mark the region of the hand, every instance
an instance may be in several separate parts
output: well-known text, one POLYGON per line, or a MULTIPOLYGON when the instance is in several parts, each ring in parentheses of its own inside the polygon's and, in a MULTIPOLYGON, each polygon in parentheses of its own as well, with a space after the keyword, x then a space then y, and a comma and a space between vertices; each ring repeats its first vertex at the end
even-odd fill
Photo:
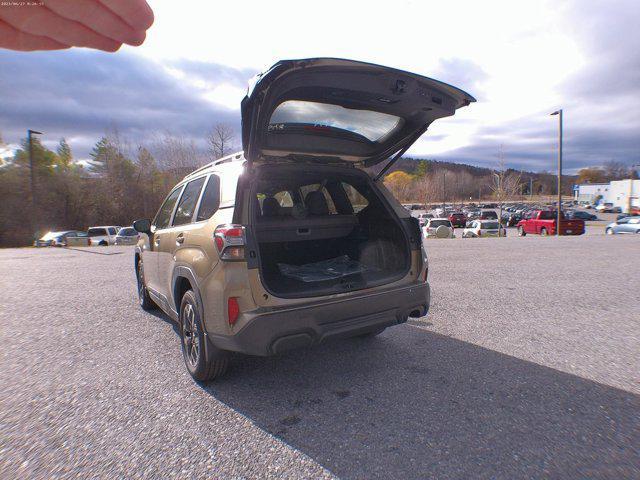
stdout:
POLYGON ((140 45, 144 42, 147 30, 154 21, 153 12, 145 0, 64 0, 16 1, 0 7, 0 48, 24 51, 66 49, 74 46, 92 48, 112 52, 118 50, 123 43, 136 46, 140 45))

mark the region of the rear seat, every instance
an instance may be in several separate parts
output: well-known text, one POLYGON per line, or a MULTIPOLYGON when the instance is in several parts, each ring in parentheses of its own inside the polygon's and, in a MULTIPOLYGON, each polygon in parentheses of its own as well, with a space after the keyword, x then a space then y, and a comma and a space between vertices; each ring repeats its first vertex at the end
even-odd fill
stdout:
POLYGON ((256 228, 259 242, 285 242, 339 238, 349 235, 358 224, 357 216, 353 215, 330 214, 326 200, 323 193, 319 191, 308 192, 305 198, 306 216, 302 218, 296 218, 291 215, 295 207, 287 212, 282 209, 276 199, 272 197, 265 198, 263 202, 263 211, 257 222, 256 228), (273 204, 272 199, 277 203, 277 209, 273 204), (288 212, 290 215, 281 215, 288 212))

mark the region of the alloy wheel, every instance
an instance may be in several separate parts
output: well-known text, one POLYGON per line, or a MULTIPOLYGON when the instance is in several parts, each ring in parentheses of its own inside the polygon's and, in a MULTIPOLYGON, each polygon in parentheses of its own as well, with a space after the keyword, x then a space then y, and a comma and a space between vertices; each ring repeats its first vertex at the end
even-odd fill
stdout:
POLYGON ((191 304, 187 303, 184 307, 182 314, 183 344, 185 349, 186 356, 189 363, 192 367, 196 367, 198 363, 200 351, 199 336, 196 320, 195 310, 191 304))

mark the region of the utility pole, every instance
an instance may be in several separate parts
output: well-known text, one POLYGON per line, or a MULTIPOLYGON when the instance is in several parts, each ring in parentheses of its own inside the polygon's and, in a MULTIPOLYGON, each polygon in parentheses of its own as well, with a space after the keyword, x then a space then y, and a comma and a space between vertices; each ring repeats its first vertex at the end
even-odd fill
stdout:
POLYGON ((560 109, 550 114, 559 116, 558 133, 558 172, 557 185, 558 205, 557 216, 556 235, 559 236, 560 234, 560 225, 562 213, 562 194, 561 190, 562 186, 562 159, 563 137, 563 111, 564 110, 560 109))
POLYGON ((529 193, 530 201, 532 200, 533 192, 533 179, 534 178, 530 177, 529 182, 529 193))
POLYGON ((31 197, 32 205, 34 211, 37 204, 37 198, 35 178, 35 171, 33 159, 33 154, 32 135, 36 134, 41 136, 42 132, 34 131, 35 130, 28 129, 28 150, 30 170, 31 197))
POLYGON ((446 171, 443 170, 443 206, 442 204, 443 212, 443 216, 445 212, 446 214, 446 208, 445 204, 446 200, 446 171))

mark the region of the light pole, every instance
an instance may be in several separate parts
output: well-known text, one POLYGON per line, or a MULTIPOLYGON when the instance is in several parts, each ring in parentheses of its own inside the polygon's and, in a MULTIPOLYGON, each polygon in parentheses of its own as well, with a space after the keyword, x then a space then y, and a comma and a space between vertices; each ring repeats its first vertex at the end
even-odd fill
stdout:
POLYGON ((37 202, 36 197, 35 174, 33 159, 33 154, 32 135, 36 134, 38 135, 42 135, 42 132, 35 131, 28 128, 28 150, 30 170, 31 195, 32 205, 34 209, 37 202))
POLYGON ((498 225, 499 223, 498 234, 501 238, 502 222, 502 201, 503 197, 502 186, 502 179, 499 174, 494 172, 493 174, 496 179, 497 187, 496 192, 498 196, 499 206, 499 212, 498 225))
POLYGON ((560 109, 550 114, 553 115, 558 115, 559 119, 558 129, 558 177, 557 181, 558 187, 557 186, 558 204, 557 216, 556 235, 559 236, 560 234, 560 225, 562 213, 562 195, 561 191, 562 185, 562 160, 563 138, 563 111, 564 110, 560 109))
POLYGON ((442 208, 444 213, 446 209, 445 203, 446 201, 446 171, 443 171, 443 204, 442 208))

